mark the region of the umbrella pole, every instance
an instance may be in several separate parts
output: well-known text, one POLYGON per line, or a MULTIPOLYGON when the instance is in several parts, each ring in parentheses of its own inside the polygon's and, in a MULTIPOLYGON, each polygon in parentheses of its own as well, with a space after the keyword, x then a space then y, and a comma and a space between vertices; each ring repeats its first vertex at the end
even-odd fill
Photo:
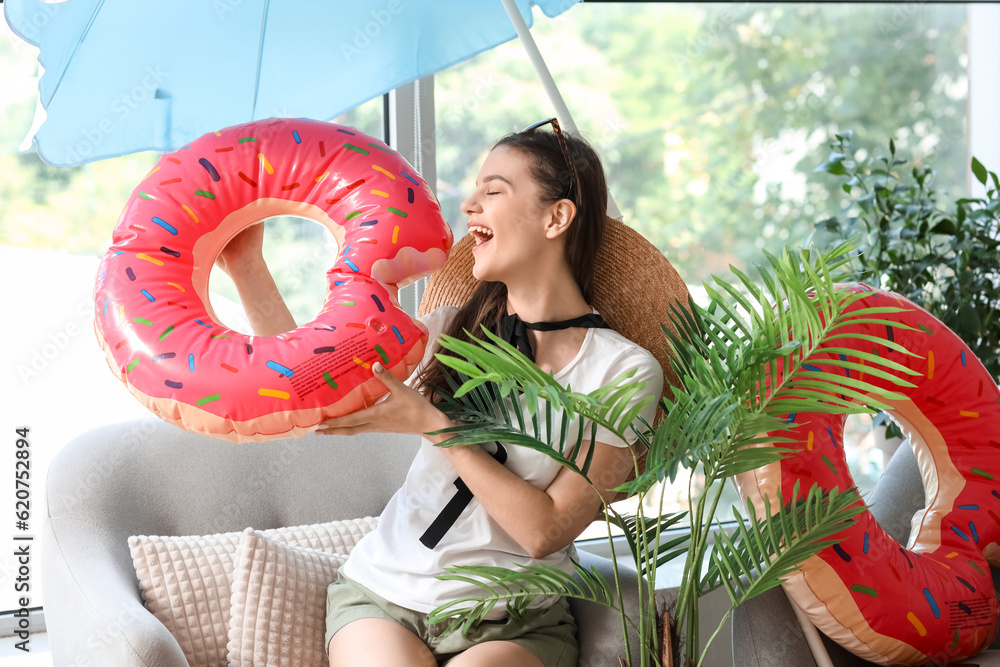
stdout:
MULTIPOLYGON (((534 67, 549 98, 554 107, 561 123, 567 130, 578 133, 578 129, 566 104, 540 53, 528 27, 516 5, 516 0, 501 0, 528 55, 529 59, 534 67)), ((622 215, 609 190, 607 215, 618 220, 622 220, 622 215)))

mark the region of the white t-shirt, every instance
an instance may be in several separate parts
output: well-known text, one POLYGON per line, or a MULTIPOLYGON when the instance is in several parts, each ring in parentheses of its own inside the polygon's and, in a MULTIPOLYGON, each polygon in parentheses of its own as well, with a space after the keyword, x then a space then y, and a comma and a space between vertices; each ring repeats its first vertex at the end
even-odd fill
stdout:
MULTIPOLYGON (((457 474, 440 449, 424 438, 403 485, 386 505, 376 530, 366 535, 354 548, 342 571, 350 578, 399 606, 426 613, 445 603, 466 596, 483 596, 483 590, 462 581, 442 581, 435 577, 446 573, 444 568, 465 565, 486 565, 517 569, 519 565, 547 564, 572 574, 573 544, 540 560, 531 559, 523 548, 498 525, 474 497, 455 501, 457 474), (469 499, 453 523, 428 530, 450 502, 460 507, 469 499)), ((553 378, 577 392, 592 392, 626 371, 637 369, 634 380, 648 383, 634 400, 651 395, 660 398, 663 378, 659 364, 649 352, 610 329, 589 329, 577 356, 553 378)), ((503 465, 539 489, 545 490, 563 466, 543 453, 525 447, 506 444, 498 456, 495 445, 483 445, 496 459, 507 455, 503 465)), ((435 340, 458 310, 443 306, 421 319, 430 331, 429 342, 435 340)), ((596 441, 619 447, 628 445, 608 430, 598 426, 596 441)), ((641 412, 651 424, 658 403, 654 400, 641 412)), ((503 605, 497 605, 486 618, 497 619, 507 616, 503 605)), ((532 601, 531 607, 549 606, 555 599, 539 597, 532 601)), ((422 365, 439 346, 429 343, 422 365)), ((554 439, 558 437, 559 413, 554 413, 554 439)), ((568 442, 575 443, 576 431, 571 427, 568 442)), ((591 426, 588 421, 584 427, 584 436, 589 438, 591 426)))

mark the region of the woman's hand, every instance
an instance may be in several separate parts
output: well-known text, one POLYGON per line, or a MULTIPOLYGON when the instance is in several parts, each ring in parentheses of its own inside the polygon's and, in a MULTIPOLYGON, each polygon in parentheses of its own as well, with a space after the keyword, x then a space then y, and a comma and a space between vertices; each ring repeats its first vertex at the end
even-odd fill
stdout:
POLYGON ((262 336, 273 336, 293 330, 297 325, 278 289, 263 257, 264 223, 257 223, 238 233, 219 254, 214 264, 229 275, 236 287, 245 312, 255 335, 262 336))
POLYGON ((255 268, 266 267, 263 256, 263 244, 265 227, 263 223, 259 223, 250 226, 239 233, 223 248, 215 262, 216 266, 232 277, 239 278, 245 272, 255 268))
POLYGON ((317 429, 318 433, 332 435, 350 435, 365 432, 404 433, 422 434, 450 427, 454 424, 423 395, 397 379, 381 364, 376 362, 372 367, 374 377, 384 384, 389 391, 388 397, 372 407, 326 421, 317 429))

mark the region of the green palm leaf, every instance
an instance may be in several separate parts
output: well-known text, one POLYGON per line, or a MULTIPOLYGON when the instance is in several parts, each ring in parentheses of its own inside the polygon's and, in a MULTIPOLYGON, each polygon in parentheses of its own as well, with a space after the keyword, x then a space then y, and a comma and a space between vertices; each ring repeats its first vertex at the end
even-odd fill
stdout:
POLYGON ((753 503, 747 503, 748 516, 746 522, 735 507, 732 511, 739 527, 732 536, 720 529, 710 556, 710 565, 701 583, 702 595, 721 586, 726 589, 734 606, 779 584, 803 562, 838 541, 837 534, 853 523, 852 519, 867 510, 855 488, 840 493, 837 488, 826 492, 815 484, 803 498, 798 498, 800 483, 796 482, 792 499, 785 504, 779 491, 777 501, 782 506, 772 516, 770 499, 765 496, 765 509, 767 516, 757 518, 753 503))
POLYGON ((656 398, 650 397, 635 400, 636 395, 644 389, 645 382, 633 382, 634 370, 621 375, 606 385, 586 394, 575 392, 559 384, 552 375, 543 372, 521 352, 484 328, 487 339, 470 343, 446 336, 441 339, 442 348, 463 357, 440 353, 436 356, 442 363, 458 372, 458 381, 448 376, 448 390, 435 389, 441 399, 440 408, 458 425, 434 433, 451 436, 437 446, 448 447, 499 441, 529 448, 547 455, 586 478, 595 448, 585 444, 594 442, 597 425, 606 428, 624 439, 629 433, 640 411, 656 398), (575 440, 569 438, 570 426, 577 424, 575 440), (581 466, 576 463, 582 454, 585 458, 581 466))
MULTIPOLYGON (((814 268, 806 251, 798 259, 786 250, 781 256, 766 255, 769 266, 759 268, 764 289, 734 267, 743 289, 715 277, 718 290, 705 286, 713 300, 709 309, 690 303, 690 313, 676 307, 670 316, 678 335, 665 328, 669 345, 683 364, 684 377, 668 407, 682 412, 675 421, 685 426, 684 438, 717 445, 689 450, 667 448, 667 470, 647 468, 646 479, 675 478, 678 463, 689 469, 693 451, 700 459, 715 464, 705 470, 713 479, 747 470, 793 452, 790 448, 763 454, 755 445, 769 442, 762 434, 787 430, 780 420, 790 413, 855 413, 886 409, 885 401, 900 398, 900 393, 883 389, 867 380, 876 379, 901 388, 914 386, 901 376, 916 373, 877 355, 823 347, 844 337, 865 338, 849 328, 861 323, 898 326, 889 316, 905 310, 897 307, 864 307, 850 312, 846 310, 867 293, 852 294, 835 282, 834 270, 847 264, 849 247, 844 245, 825 255, 816 255, 814 268), (704 395, 719 397, 729 390, 734 396, 731 404, 738 416, 720 433, 718 423, 708 424, 692 419, 689 407, 704 395), (776 418, 768 424, 757 416, 762 413, 776 418), (829 358, 834 354, 844 355, 843 359, 829 358), (679 462, 672 456, 685 453, 679 462)), ((771 442, 784 440, 777 434, 771 442)))
POLYGON ((667 412, 655 432, 652 443, 647 452, 645 470, 634 479, 620 486, 615 490, 630 495, 649 490, 653 484, 667 480, 674 482, 681 467, 691 470, 723 441, 734 419, 735 406, 731 395, 697 397, 687 393, 679 393, 674 401, 666 399, 667 412))
POLYGON ((473 585, 485 591, 482 596, 469 596, 451 601, 436 608, 428 614, 428 622, 437 623, 452 619, 443 634, 460 629, 465 636, 470 629, 482 621, 493 608, 502 603, 513 619, 519 620, 531 601, 539 596, 560 596, 584 600, 616 608, 616 596, 607 580, 595 568, 587 569, 573 560, 575 576, 549 565, 523 566, 518 570, 487 566, 463 566, 445 569, 451 574, 437 576, 443 580, 459 580, 473 585))
POLYGON ((638 564, 641 576, 647 576, 649 571, 666 563, 687 551, 685 544, 690 540, 690 535, 687 531, 659 544, 658 539, 666 531, 677 528, 689 515, 686 511, 665 514, 659 517, 648 517, 631 514, 620 514, 610 507, 602 517, 622 530, 634 560, 638 564), (644 550, 641 545, 647 545, 644 550))

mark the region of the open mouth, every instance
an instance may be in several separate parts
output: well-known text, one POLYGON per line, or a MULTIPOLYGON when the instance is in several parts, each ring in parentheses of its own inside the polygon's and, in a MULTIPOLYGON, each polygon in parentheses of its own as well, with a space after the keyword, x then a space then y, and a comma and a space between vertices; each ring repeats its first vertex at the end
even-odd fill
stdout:
POLYGON ((479 246, 491 240, 494 234, 490 229, 477 225, 469 226, 469 232, 473 237, 475 241, 475 245, 479 246))

